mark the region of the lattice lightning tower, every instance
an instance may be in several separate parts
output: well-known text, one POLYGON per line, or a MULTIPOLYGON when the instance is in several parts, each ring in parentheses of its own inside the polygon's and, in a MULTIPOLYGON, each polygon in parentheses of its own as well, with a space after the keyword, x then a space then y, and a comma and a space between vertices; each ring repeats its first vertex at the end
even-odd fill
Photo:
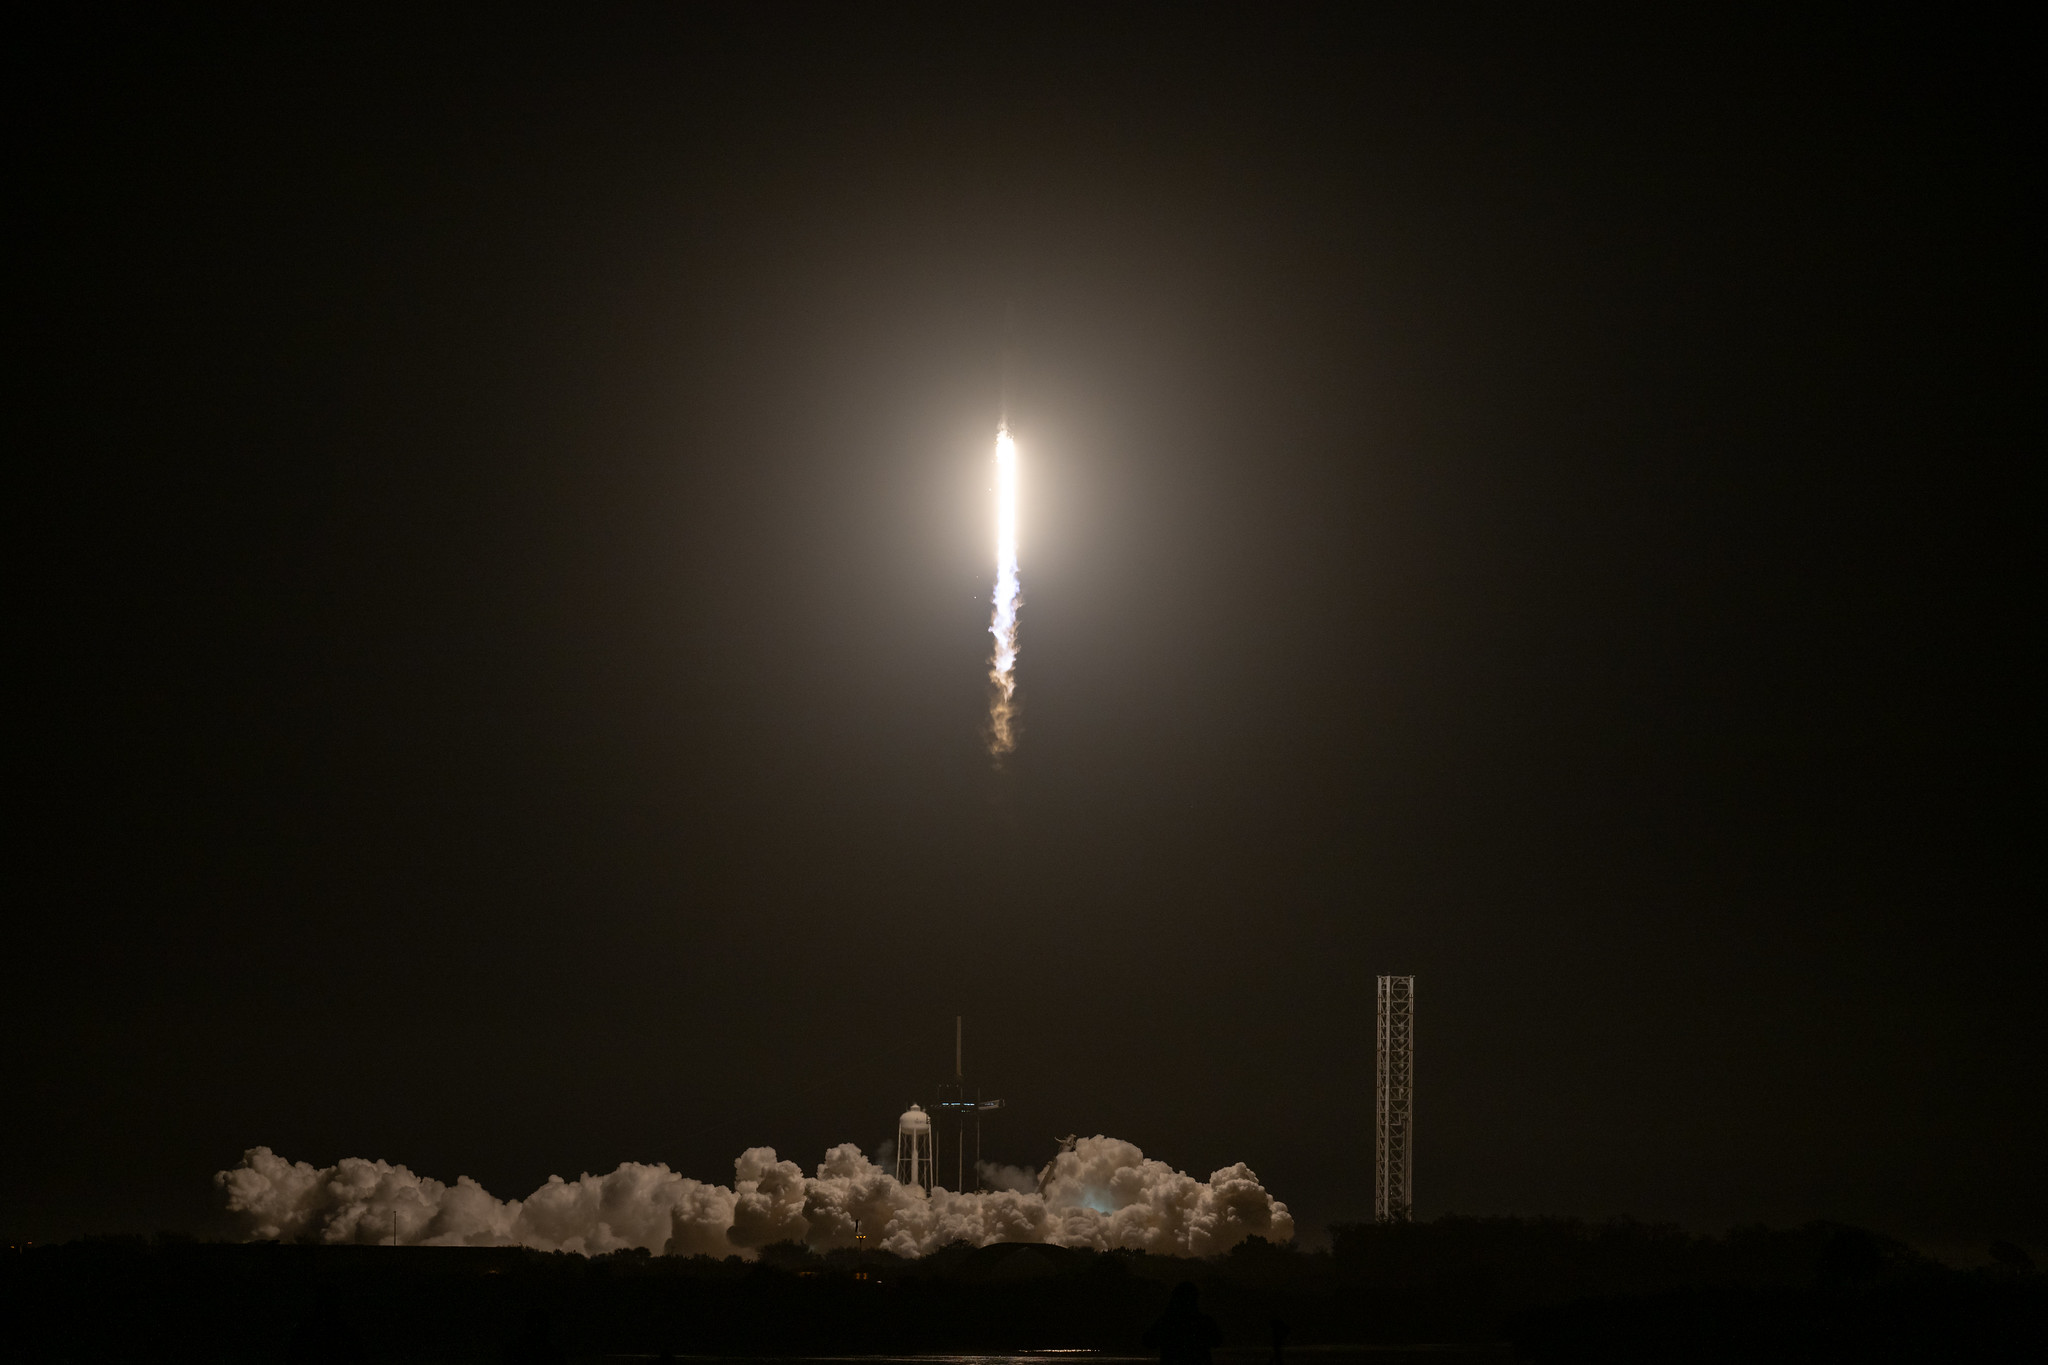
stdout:
POLYGON ((1378 1222, 1408 1221, 1412 1218, 1413 1022, 1414 976, 1378 976, 1375 1217, 1378 1222))

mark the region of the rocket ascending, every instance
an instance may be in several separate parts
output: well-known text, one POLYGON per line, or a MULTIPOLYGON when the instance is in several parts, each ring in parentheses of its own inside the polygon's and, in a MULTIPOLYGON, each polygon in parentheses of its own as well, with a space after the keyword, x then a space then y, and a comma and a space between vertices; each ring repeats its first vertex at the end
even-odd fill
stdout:
POLYGON ((994 686, 990 717, 990 753, 998 758, 1015 749, 1013 722, 1018 609, 1021 597, 1017 556, 1017 461, 1015 445, 1005 422, 999 429, 996 440, 997 570, 990 630, 994 643, 989 676, 994 686))
POLYGON ((994 641, 989 677, 994 686, 990 716, 990 752, 998 759, 1015 749, 1014 716, 1015 665, 1017 654, 1017 615, 1021 600, 1017 556, 1017 456, 1008 423, 1012 361, 1014 311, 1006 309, 998 433, 996 441, 996 495, 997 505, 996 576, 990 632, 994 641))

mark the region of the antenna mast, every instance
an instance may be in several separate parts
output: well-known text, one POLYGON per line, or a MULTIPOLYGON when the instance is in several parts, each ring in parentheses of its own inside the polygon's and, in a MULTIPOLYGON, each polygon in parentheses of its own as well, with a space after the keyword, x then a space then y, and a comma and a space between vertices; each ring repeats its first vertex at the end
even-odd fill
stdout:
MULTIPOLYGON (((964 1101, 963 1044, 963 1016, 956 1016, 956 1062, 955 1083, 961 1087, 959 1098, 964 1101)), ((958 1139, 956 1150, 956 1183, 955 1190, 964 1192, 964 1160, 965 1138, 964 1125, 957 1125, 958 1139)))

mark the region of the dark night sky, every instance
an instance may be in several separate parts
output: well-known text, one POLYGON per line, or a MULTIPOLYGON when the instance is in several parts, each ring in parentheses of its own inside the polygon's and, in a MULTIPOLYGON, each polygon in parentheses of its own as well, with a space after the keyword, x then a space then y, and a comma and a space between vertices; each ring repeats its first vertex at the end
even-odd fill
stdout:
POLYGON ((301 1160, 377 1155, 508 1195, 633 1158, 728 1182, 739 1150, 766 1143, 810 1166, 833 1141, 875 1146, 950 1065, 950 1016, 968 1013, 970 1068, 1011 1103, 992 1154, 1036 1165, 1056 1132, 1111 1133, 1197 1175, 1242 1158, 1313 1227, 1369 1213, 1372 977, 1418 974, 1418 1212, 1632 1214, 1708 1227, 1833 1216, 1929 1239, 2048 1238, 2048 1010, 2042 994, 2031 482, 2039 385, 2021 71, 1997 35, 1884 30, 1633 32, 1485 12, 1433 29, 1185 10, 837 13, 738 7, 513 26, 494 12, 279 28, 259 11, 143 23, 111 10, 12 47, 14 480, 17 863, 5 960, 5 1236, 215 1226, 209 1175, 260 1142, 301 1160), (1006 299, 1023 349, 1013 413, 1025 463, 1020 750, 1000 774, 981 751, 997 372, 1006 299))

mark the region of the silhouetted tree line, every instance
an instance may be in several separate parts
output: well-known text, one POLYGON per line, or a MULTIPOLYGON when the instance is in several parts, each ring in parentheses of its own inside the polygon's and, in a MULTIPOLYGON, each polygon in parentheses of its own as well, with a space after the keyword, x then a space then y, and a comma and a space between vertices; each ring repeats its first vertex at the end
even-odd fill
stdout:
POLYGON ((1762 1360, 2000 1360, 2048 1357, 2048 1288, 2022 1249, 2003 1245, 1984 1270, 1952 1271, 1874 1233, 1828 1225, 1701 1237, 1650 1224, 1447 1217, 1427 1224, 1338 1226, 1329 1251, 1307 1252, 1254 1240, 1208 1262, 1022 1244, 949 1248, 922 1259, 772 1246, 752 1262, 622 1252, 593 1258, 506 1248, 451 1249, 196 1243, 188 1239, 97 1239, 0 1256, 1 1353, 21 1359, 545 1362, 595 1356, 989 1353, 1053 1349, 1190 1351, 1196 1339, 1243 1353, 1374 1342, 1506 1343, 1522 1358, 1547 1361, 1762 1360))

